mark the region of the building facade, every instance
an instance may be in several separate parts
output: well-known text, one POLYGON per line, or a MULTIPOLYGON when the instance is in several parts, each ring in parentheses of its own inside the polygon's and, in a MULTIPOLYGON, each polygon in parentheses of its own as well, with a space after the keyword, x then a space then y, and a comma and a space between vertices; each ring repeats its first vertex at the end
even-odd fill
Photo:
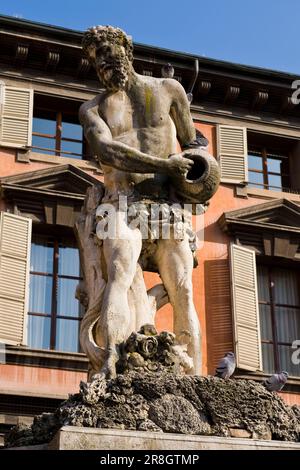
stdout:
MULTIPOLYGON (((73 227, 82 205, 87 188, 102 181, 102 170, 94 161, 78 120, 78 110, 81 104, 100 92, 98 78, 81 51, 82 32, 1 16, 0 21, 0 181, 1 189, 0 258, 0 434, 19 422, 29 422, 36 413, 53 410, 68 394, 78 391, 79 380, 86 380, 87 359, 80 351, 78 336, 82 309, 73 294, 81 277, 78 252, 73 227)), ((203 374, 213 374, 219 359, 228 351, 234 350, 237 357, 236 376, 262 381, 268 375, 281 370, 289 371, 289 381, 281 395, 288 404, 300 403, 300 355, 297 351, 300 345, 300 292, 299 288, 300 240, 300 108, 292 99, 292 82, 298 78, 290 74, 244 66, 137 44, 134 49, 134 67, 138 73, 160 77, 162 66, 170 62, 176 71, 174 76, 193 97, 191 109, 195 125, 210 141, 210 153, 218 159, 221 169, 221 183, 200 223, 198 265, 194 272, 194 296, 203 334, 203 374)), ((158 329, 172 330, 172 308, 168 305, 158 311, 156 321, 158 329)), ((146 272, 146 280, 149 287, 157 283, 158 275, 146 272)))

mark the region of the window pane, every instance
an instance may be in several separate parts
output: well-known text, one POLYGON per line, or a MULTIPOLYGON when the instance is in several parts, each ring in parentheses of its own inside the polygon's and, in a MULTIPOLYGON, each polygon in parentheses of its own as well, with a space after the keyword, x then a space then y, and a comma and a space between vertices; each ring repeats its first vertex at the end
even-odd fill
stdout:
POLYGON ((55 152, 55 139, 51 139, 42 137, 40 137, 33 135, 32 138, 32 147, 38 147, 38 149, 32 149, 32 150, 37 152, 51 154, 52 156, 55 152), (40 150, 42 149, 48 149, 46 150, 40 150))
POLYGON ((50 334, 51 318, 28 315, 28 343, 29 347, 39 349, 50 349, 50 334))
POLYGON ((52 285, 52 277, 47 276, 35 275, 31 274, 30 278, 29 307, 29 311, 32 312, 51 314, 52 285))
POLYGON ((57 311, 58 315, 68 316, 79 317, 82 310, 82 308, 79 302, 75 297, 75 293, 76 287, 79 281, 70 279, 58 279, 58 288, 57 311))
POLYGON ((272 332, 271 311, 271 309, 269 305, 264 305, 260 304, 259 307, 260 319, 261 335, 261 339, 264 340, 272 340, 273 336, 272 332))
POLYGON ((274 299, 275 303, 276 303, 294 306, 300 306, 299 278, 298 272, 285 269, 277 268, 272 268, 272 279, 274 283, 274 299))
POLYGON ((249 171, 248 173, 249 177, 249 182, 253 184, 257 184, 260 186, 258 187, 263 187, 264 180, 263 175, 262 173, 258 173, 249 171))
POLYGON ((270 300, 269 279, 268 268, 264 266, 258 266, 257 269, 258 292, 258 297, 259 301, 264 301, 269 302, 270 300))
POLYGON ((42 237, 34 237, 33 241, 31 245, 31 263, 30 271, 53 273, 53 242, 42 237))
POLYGON ((296 309, 289 308, 283 307, 275 307, 275 317, 276 325, 278 340, 280 342, 292 343, 296 339, 300 339, 300 310, 296 309))
POLYGON ((34 117, 33 120, 33 127, 32 131, 34 132, 51 135, 51 136, 55 136, 56 132, 56 121, 54 120, 47 119, 34 117))
POLYGON ((271 344, 264 344, 263 342, 262 346, 262 350, 263 368, 264 372, 269 373, 273 373, 275 372, 274 359, 274 352, 273 345, 271 344))
POLYGON ((57 319, 56 342, 55 349, 62 351, 75 352, 79 352, 79 330, 80 322, 75 320, 71 320, 57 319))
POLYGON ((276 159, 268 157, 267 160, 267 162, 268 172, 280 173, 279 174, 282 172, 281 169, 282 160, 278 159, 276 159))
POLYGON ((300 365, 294 364, 293 365, 292 359, 292 355, 295 351, 296 350, 288 346, 284 346, 280 345, 278 346, 279 354, 280 366, 280 370, 284 370, 288 372, 290 375, 295 376, 300 376, 300 365))
POLYGON ((59 249, 59 267, 58 271, 59 275, 66 275, 78 277, 80 276, 80 274, 79 251, 77 247, 63 244, 60 244, 59 249))
POLYGON ((262 171, 263 169, 263 160, 261 156, 253 155, 249 154, 248 157, 248 168, 250 169, 254 169, 262 171))
POLYGON ((279 175, 270 175, 269 173, 268 178, 269 188, 272 189, 281 189, 282 187, 282 177, 279 175))
POLYGON ((71 152, 71 154, 79 154, 77 155, 72 155, 66 154, 62 156, 77 158, 82 158, 82 143, 72 142, 70 142, 62 140, 61 143, 61 150, 65 152, 71 152))
POLYGON ((78 140, 82 141, 83 132, 82 127, 80 124, 76 124, 67 122, 62 122, 62 137, 65 138, 69 138, 78 140))

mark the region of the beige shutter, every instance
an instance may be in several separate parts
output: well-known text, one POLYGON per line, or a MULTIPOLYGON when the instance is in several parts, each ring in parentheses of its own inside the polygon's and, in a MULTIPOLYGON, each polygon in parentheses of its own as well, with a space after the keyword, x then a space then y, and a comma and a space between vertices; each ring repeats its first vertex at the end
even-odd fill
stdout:
POLYGON ((231 271, 232 293, 232 299, 234 323, 234 332, 235 346, 237 361, 237 367, 251 371, 262 370, 261 345, 257 289, 256 268, 255 251, 233 244, 231 247, 231 271))
POLYGON ((30 248, 31 236, 31 219, 4 212, 1 212, 0 217, 0 342, 13 345, 26 344, 28 299, 29 269, 30 248))
POLYGON ((4 93, 5 83, 1 81, 0 82, 0 119, 1 121, 2 111, 3 113, 4 97, 4 93))
POLYGON ((32 121, 33 99, 33 90, 5 86, 3 92, 3 103, 1 115, 0 130, 0 144, 3 145, 18 147, 25 147, 31 145, 32 121))
POLYGON ((217 139, 219 160, 221 171, 221 181, 233 183, 244 183, 248 180, 247 157, 247 129, 243 127, 239 127, 220 125, 217 128, 217 139))

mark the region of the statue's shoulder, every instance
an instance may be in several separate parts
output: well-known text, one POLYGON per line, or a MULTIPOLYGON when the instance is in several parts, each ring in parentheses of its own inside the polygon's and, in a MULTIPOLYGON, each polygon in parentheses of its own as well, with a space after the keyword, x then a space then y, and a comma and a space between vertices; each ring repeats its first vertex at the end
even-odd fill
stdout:
POLYGON ((89 111, 100 106, 101 102, 103 99, 101 95, 98 95, 93 98, 93 99, 85 101, 86 102, 82 103, 79 109, 79 118, 80 116, 82 117, 89 111))
POLYGON ((139 82, 147 85, 151 88, 153 87, 157 88, 157 86, 161 87, 166 92, 174 97, 183 93, 185 94, 184 88, 182 86, 178 81, 172 78, 162 78, 149 76, 139 75, 141 74, 136 74, 139 80, 139 82))
POLYGON ((174 95, 179 94, 185 93, 185 91, 183 87, 176 79, 170 78, 162 78, 162 84, 165 89, 170 93, 174 95))

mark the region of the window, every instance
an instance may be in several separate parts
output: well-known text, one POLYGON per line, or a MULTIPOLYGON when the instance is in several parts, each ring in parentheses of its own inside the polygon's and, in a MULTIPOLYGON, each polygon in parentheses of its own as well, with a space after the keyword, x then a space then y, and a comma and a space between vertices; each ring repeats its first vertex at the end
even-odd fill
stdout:
POLYGON ((28 345, 33 348, 40 349, 53 349, 62 351, 79 352, 79 327, 82 314, 82 308, 74 296, 76 287, 80 279, 79 253, 73 239, 55 238, 36 235, 32 238, 30 280, 30 293, 28 319, 28 345))
POLYGON ((289 137, 283 137, 278 135, 255 132, 244 127, 237 126, 217 125, 217 139, 218 157, 221 173, 221 182, 233 184, 240 184, 244 185, 247 183, 249 188, 256 188, 283 192, 300 193, 300 142, 297 138, 289 137))
POLYGON ((86 152, 86 143, 83 137, 83 131, 78 119, 78 111, 81 103, 76 101, 69 101, 57 98, 48 97, 41 95, 35 95, 34 100, 34 104, 32 134, 32 151, 35 152, 78 159, 82 159, 86 152))
POLYGON ((289 176, 289 163, 288 156, 284 155, 279 155, 269 152, 265 147, 261 151, 249 150, 248 153, 248 178, 250 187, 254 187, 267 189, 275 191, 282 191, 290 187, 289 176))
POLYGON ((299 280, 299 272, 295 270, 291 270, 282 268, 265 266, 257 266, 259 311, 260 315, 261 334, 263 365, 264 372, 272 373, 285 370, 292 376, 300 376, 300 367, 292 363, 291 358, 294 351, 291 347, 293 341, 300 338, 300 303, 299 280))

